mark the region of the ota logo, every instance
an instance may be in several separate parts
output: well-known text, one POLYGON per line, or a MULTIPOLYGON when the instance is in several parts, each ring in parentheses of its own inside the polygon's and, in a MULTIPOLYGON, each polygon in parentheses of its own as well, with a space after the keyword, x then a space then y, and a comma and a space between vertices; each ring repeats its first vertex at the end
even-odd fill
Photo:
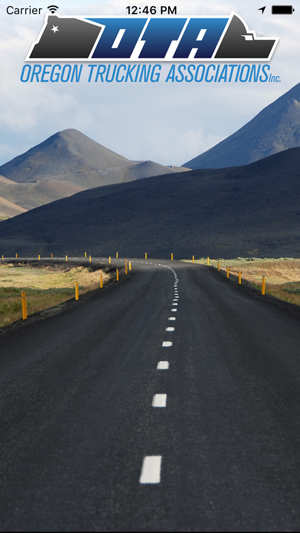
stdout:
POLYGON ((43 29, 37 41, 33 44, 25 61, 47 60, 110 61, 138 61, 153 60, 161 62, 166 61, 215 61, 238 60, 255 61, 260 60, 269 61, 278 43, 279 38, 257 38, 255 32, 249 30, 246 24, 240 16, 233 12, 228 17, 157 17, 149 18, 129 16, 125 18, 113 17, 64 17, 47 14, 43 29))

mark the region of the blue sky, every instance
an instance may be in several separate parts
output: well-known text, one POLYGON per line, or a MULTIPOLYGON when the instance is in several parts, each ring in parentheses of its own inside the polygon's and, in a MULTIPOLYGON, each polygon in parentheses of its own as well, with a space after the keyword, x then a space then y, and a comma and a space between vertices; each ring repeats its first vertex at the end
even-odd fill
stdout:
MULTIPOLYGON (((37 38, 43 25, 48 2, 31 3, 31 7, 44 7, 40 16, 8 15, 6 11, 7 4, 1 3, 0 82, 0 165, 6 162, 59 131, 69 128, 76 128, 99 143, 132 160, 153 160, 163 164, 180 165, 211 147, 234 132, 255 116, 262 109, 299 82, 300 30, 300 8, 291 16, 271 16, 271 3, 267 5, 264 15, 259 10, 265 2, 243 0, 205 2, 201 0, 180 0, 167 5, 177 5, 177 15, 226 15, 235 10, 246 22, 250 30, 254 30, 258 36, 279 37, 280 41, 270 63, 272 72, 281 77, 281 83, 239 83, 207 84, 187 83, 167 84, 163 81, 153 84, 126 84, 122 83, 98 84, 78 83, 36 84, 20 83, 20 73, 31 45, 37 38)), ((59 15, 112 15, 127 16, 126 5, 164 5, 166 2, 150 2, 99 1, 95 4, 87 4, 80 1, 58 0, 59 15)), ((27 7, 29 3, 18 0, 18 7, 27 7)), ((170 65, 166 64, 163 68, 167 71, 170 65)))

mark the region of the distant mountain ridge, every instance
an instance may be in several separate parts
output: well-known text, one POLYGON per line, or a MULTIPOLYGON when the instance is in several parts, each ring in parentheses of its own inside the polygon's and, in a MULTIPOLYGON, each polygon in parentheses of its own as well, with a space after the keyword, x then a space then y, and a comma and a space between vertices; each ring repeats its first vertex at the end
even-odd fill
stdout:
POLYGON ((7 200, 2 197, 0 197, 0 220, 4 220, 26 212, 26 210, 19 206, 7 200))
MULTIPOLYGON (((62 183, 54 181, 30 183, 18 183, 5 178, 4 182, 0 177, 0 196, 13 203, 27 210, 29 210, 59 199, 63 197, 67 197, 83 190, 82 188, 76 186, 71 183, 62 183)), ((0 214, 2 214, 1 207, 0 209, 0 214)))
MULTIPOLYGON (((172 173, 182 171, 182 168, 167 167, 151 161, 131 161, 101 145, 75 129, 67 129, 53 135, 41 143, 10 161, 0 167, 0 173, 4 176, 0 183, 0 196, 9 201, 15 203, 25 209, 31 209, 58 199, 70 196, 80 191, 100 186, 146 178, 150 176, 172 173)), ((2 213, 0 203, 0 218, 2 213)))
POLYGON ((127 159, 102 146, 78 131, 73 129, 69 129, 56 133, 41 143, 9 162, 0 167, 0 174, 16 182, 57 181, 66 181, 85 189, 102 184, 97 179, 100 172, 109 168, 117 167, 120 168, 128 166, 131 162, 127 159))
POLYGON ((183 166, 193 169, 210 168, 221 168, 245 165, 256 161, 288 149, 300 146, 300 83, 265 108, 249 122, 236 132, 207 151, 185 163, 183 166))
MULTIPOLYGON (((130 170, 144 162, 131 161, 94 141, 75 129, 67 129, 51 136, 51 137, 0 167, 0 174, 13 181, 23 183, 54 181, 71 183, 82 189, 87 189, 107 184, 107 173, 113 174, 114 181, 110 179, 109 183, 128 181, 132 179, 130 170)), ((135 179, 151 176, 151 166, 149 165, 143 174, 133 173, 135 179)), ((175 170, 156 163, 148 162, 159 168, 160 172, 174 172, 175 170)))

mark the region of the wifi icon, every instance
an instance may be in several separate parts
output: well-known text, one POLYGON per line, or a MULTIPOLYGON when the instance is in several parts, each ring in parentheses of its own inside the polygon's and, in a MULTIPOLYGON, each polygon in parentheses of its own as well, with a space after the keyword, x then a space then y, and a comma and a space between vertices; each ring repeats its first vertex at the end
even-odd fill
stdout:
POLYGON ((53 14, 59 9, 59 7, 54 5, 51 5, 46 8, 53 14))

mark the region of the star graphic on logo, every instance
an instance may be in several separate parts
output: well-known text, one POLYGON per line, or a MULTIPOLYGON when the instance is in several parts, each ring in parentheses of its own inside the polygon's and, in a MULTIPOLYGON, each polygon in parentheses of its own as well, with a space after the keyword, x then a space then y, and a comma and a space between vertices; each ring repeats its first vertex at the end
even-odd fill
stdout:
POLYGON ((53 28, 50 30, 53 31, 55 33, 59 31, 58 26, 54 26, 53 24, 53 28))

